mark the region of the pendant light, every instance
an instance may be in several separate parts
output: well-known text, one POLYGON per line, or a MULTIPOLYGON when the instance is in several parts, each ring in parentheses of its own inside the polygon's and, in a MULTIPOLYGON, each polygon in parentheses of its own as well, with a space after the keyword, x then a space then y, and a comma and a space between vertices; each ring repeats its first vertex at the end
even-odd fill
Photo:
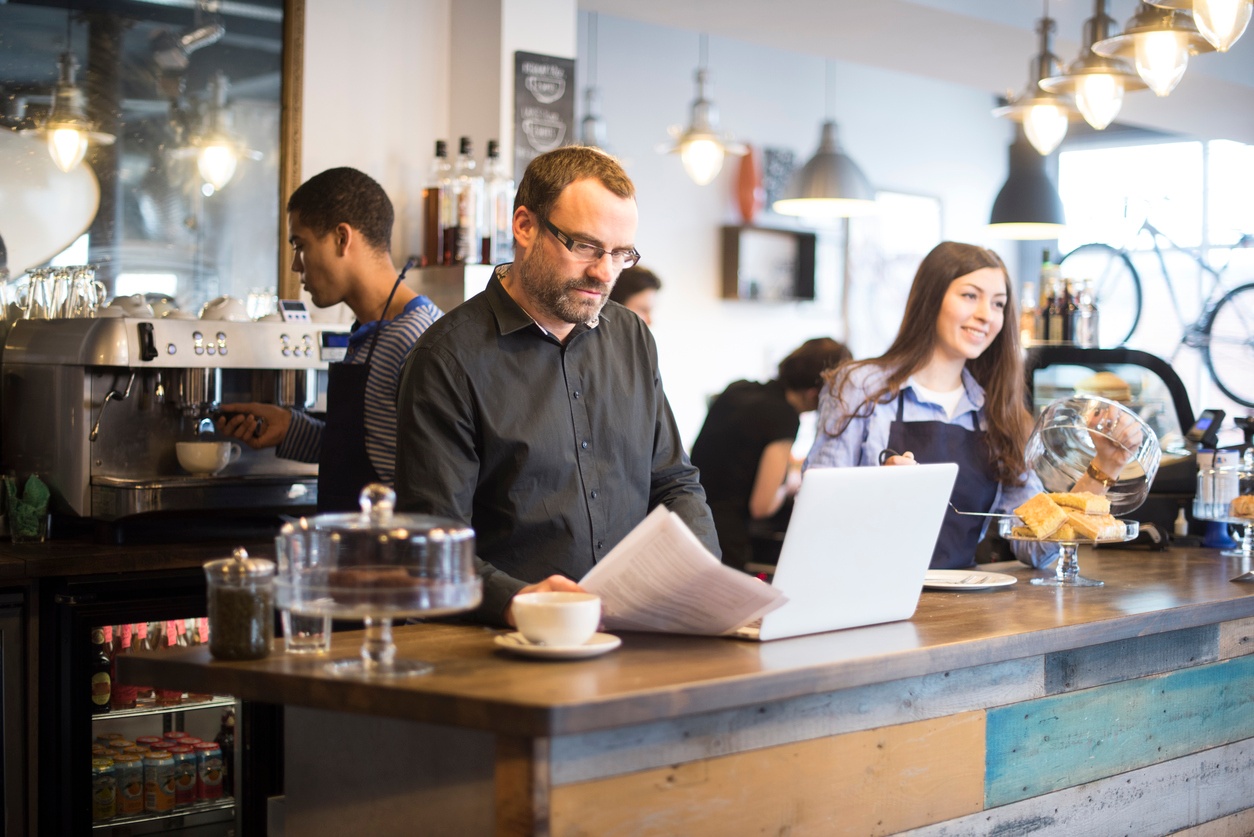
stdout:
POLYGON ((1039 20, 1036 29, 1039 35, 1039 52, 1031 61, 1028 87, 1006 105, 993 110, 993 116, 1009 118, 1024 125, 1027 138, 1040 155, 1048 155, 1060 144, 1066 134, 1069 122, 1077 113, 1074 103, 1069 96, 1042 89, 1040 81, 1059 75, 1059 61, 1051 50, 1051 38, 1057 24, 1048 15, 1048 7, 1046 3, 1044 16, 1039 20))
POLYGON ((192 139, 192 146, 196 154, 198 170, 205 182, 219 191, 232 180, 240 158, 261 159, 261 153, 249 149, 232 131, 232 114, 227 105, 229 82, 225 74, 219 71, 211 77, 208 88, 207 107, 203 132, 192 139))
POLYGON ((992 208, 988 229, 991 234, 999 238, 1025 240, 1057 239, 1065 227, 1064 208, 1055 184, 1048 171, 1048 159, 1036 152, 1028 140, 1023 125, 1015 128, 1015 137, 1009 149, 1009 168, 1007 180, 997 196, 992 208))
POLYGON ((588 16, 588 86, 585 91, 585 113, 581 125, 581 142, 585 145, 605 149, 606 144, 607 128, 600 112, 601 99, 600 92, 596 85, 597 81, 597 12, 590 12, 588 16))
POLYGON ((1154 0, 1153 5, 1168 9, 1191 10, 1194 22, 1200 34, 1219 52, 1226 52, 1241 36, 1249 24, 1254 7, 1254 0, 1162 0, 1154 0))
POLYGON ((104 145, 112 144, 116 139, 113 135, 95 130, 95 124, 87 117, 84 94, 75 81, 79 63, 71 49, 71 12, 67 7, 66 30, 66 51, 60 56, 58 81, 54 89, 52 107, 40 132, 45 136, 51 157, 61 171, 68 173, 77 167, 84 159, 89 143, 104 145))
POLYGON ((847 217, 873 213, 876 209, 875 192, 865 175, 854 161, 838 149, 836 122, 832 119, 833 71, 832 61, 827 61, 825 86, 826 98, 826 116, 821 128, 820 144, 814 155, 791 179, 783 197, 773 203, 772 209, 779 214, 812 217, 847 217))
POLYGON ((698 185, 707 185, 717 176, 722 167, 725 155, 742 156, 748 152, 748 148, 719 132, 719 117, 717 107, 711 99, 712 86, 706 64, 707 36, 703 33, 700 37, 700 63, 696 72, 697 96, 692 105, 691 121, 687 129, 672 127, 669 131, 676 140, 658 146, 659 153, 679 153, 684 167, 690 178, 698 185))
POLYGON ((1121 59, 1101 56, 1092 51, 1093 44, 1111 37, 1115 22, 1106 12, 1106 0, 1095 0, 1094 15, 1084 23, 1082 48, 1076 60, 1070 63, 1062 74, 1043 79, 1039 86, 1047 92, 1073 95, 1078 108, 1090 126, 1097 130, 1103 130, 1113 121, 1121 108, 1124 94, 1130 90, 1144 89, 1146 86, 1130 65, 1121 59))
POLYGON ((1139 75, 1156 95, 1163 97, 1168 95, 1179 82, 1185 72, 1190 55, 1213 51, 1213 47, 1198 31, 1189 12, 1156 7, 1146 2, 1140 2, 1133 16, 1124 28, 1124 33, 1094 43, 1092 50, 1100 55, 1133 61, 1139 75))

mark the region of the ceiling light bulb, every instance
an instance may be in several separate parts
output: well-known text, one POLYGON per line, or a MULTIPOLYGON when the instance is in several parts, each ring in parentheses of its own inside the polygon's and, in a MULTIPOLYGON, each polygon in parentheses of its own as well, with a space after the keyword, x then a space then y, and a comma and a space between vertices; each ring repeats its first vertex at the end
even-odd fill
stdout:
POLYGON ((1065 110, 1055 104, 1040 104, 1030 108, 1024 116, 1024 125, 1027 136, 1032 145, 1042 156, 1046 156, 1056 149, 1066 135, 1068 124, 1068 118, 1065 110))
POLYGON ((1186 41, 1175 32, 1167 31, 1144 32, 1135 41, 1135 64, 1137 72, 1154 93, 1160 97, 1165 97, 1177 86, 1187 68, 1189 51, 1186 41))
POLYGON ((1097 130, 1105 129, 1114 119, 1120 111, 1125 90, 1123 82, 1118 76, 1103 74, 1091 74, 1078 78, 1075 94, 1077 106, 1090 126, 1097 130))
POLYGON ((1253 0, 1194 0, 1193 11, 1194 21, 1200 33, 1220 52, 1226 52, 1244 32, 1250 20, 1254 5, 1253 0))
POLYGON ((204 180, 213 186, 215 190, 221 190, 232 178, 235 172, 238 160, 236 151, 231 145, 220 143, 215 143, 202 147, 199 151, 197 158, 197 167, 204 180))
POLYGON ((697 138, 684 141, 680 151, 682 164, 689 177, 698 185, 708 185, 721 171, 725 155, 722 145, 715 140, 707 138, 697 138))
POLYGON ((56 128, 47 130, 47 142, 52 158, 60 170, 67 173, 71 171, 81 163, 85 156, 88 145, 88 137, 86 133, 72 128, 56 128))

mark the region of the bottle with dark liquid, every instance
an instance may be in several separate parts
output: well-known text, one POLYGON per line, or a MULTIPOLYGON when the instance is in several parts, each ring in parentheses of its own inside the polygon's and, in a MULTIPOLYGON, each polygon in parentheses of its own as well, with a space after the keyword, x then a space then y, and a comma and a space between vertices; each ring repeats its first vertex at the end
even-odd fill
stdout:
POLYGON ((513 239, 512 226, 514 191, 514 180, 508 176, 504 163, 499 157, 499 142, 490 139, 484 166, 485 221, 483 232, 481 262, 487 264, 497 264, 511 261, 513 257, 513 239))
POLYGON ((1050 259, 1050 250, 1044 250, 1042 256, 1042 265, 1040 273, 1039 290, 1040 296, 1036 311, 1035 334, 1035 342, 1044 343, 1050 341, 1050 319, 1053 300, 1051 296, 1054 290, 1053 279, 1056 275, 1056 271, 1050 259))
POLYGON ((446 254, 444 239, 444 216, 448 214, 443 206, 447 200, 451 179, 452 166, 448 159, 446 141, 437 139, 435 154, 427 184, 422 191, 424 213, 422 266, 431 266, 445 264, 446 255, 451 259, 451 250, 446 254))
POLYGON ((1064 295, 1063 312, 1063 342, 1071 344, 1076 342, 1076 327, 1079 309, 1077 302, 1078 288, 1074 282, 1069 280, 1063 280, 1064 295))
POLYGON ((112 662, 108 648, 109 644, 106 639, 106 628, 94 626, 91 630, 91 650, 89 656, 91 710, 93 714, 102 714, 110 711, 110 699, 112 688, 112 662))
POLYGON ((476 172, 476 164, 473 157, 470 137, 461 137, 458 156, 454 165, 451 192, 452 196, 453 226, 445 228, 445 249, 452 249, 452 264, 476 264, 480 262, 483 201, 483 178, 476 172))
POLYGON ((1047 342, 1057 344, 1065 342, 1065 335, 1069 330, 1066 326, 1066 295, 1062 280, 1056 275, 1051 278, 1050 293, 1050 305, 1048 315, 1048 331, 1047 342))

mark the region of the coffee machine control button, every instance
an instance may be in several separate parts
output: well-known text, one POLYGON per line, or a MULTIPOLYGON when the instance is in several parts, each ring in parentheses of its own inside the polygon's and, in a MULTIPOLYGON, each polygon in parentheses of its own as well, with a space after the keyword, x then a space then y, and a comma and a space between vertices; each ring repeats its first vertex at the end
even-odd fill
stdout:
POLYGON ((194 354, 199 355, 203 355, 205 350, 203 345, 197 344, 193 347, 194 354))
POLYGON ((203 335, 199 330, 193 331, 192 335, 192 339, 197 342, 203 341, 203 335))
POLYGON ((177 352, 177 347, 175 343, 172 342, 167 345, 167 353, 170 355, 175 355, 177 352))
POLYGON ((281 354, 285 357, 290 357, 292 353, 291 347, 284 346, 281 351, 281 354))

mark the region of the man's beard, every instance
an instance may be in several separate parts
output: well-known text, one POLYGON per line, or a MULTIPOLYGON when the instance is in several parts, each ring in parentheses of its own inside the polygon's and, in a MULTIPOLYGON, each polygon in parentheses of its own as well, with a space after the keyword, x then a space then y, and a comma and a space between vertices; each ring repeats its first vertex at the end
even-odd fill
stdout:
POLYGON ((586 276, 561 279, 561 267, 542 251, 542 245, 538 240, 521 261, 515 263, 520 285, 529 298, 539 307, 541 312, 567 323, 576 324, 590 324, 597 319, 607 300, 613 284, 607 285, 586 276), (600 295, 593 301, 573 292, 586 289, 600 295))

